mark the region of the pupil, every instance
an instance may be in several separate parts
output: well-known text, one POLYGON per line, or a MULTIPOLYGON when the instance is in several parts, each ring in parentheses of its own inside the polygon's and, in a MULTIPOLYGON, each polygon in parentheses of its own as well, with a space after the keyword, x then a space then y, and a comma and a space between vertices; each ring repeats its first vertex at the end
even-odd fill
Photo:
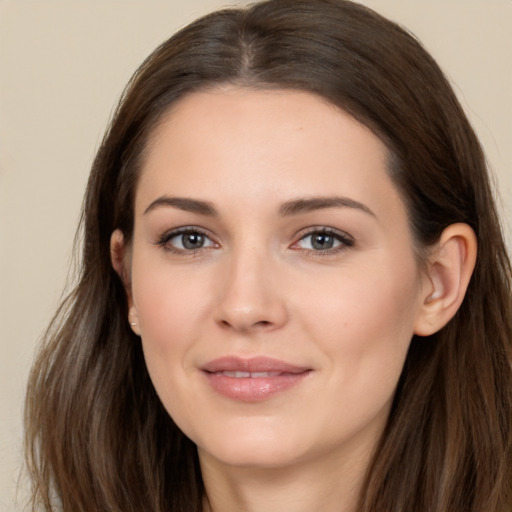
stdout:
POLYGON ((189 233, 182 236, 182 240, 183 246, 187 249, 197 249, 202 247, 204 243, 204 236, 198 233, 189 233))
POLYGON ((334 238, 330 235, 321 234, 317 234, 312 237, 312 246, 314 249, 323 250, 332 248, 334 243, 334 238))

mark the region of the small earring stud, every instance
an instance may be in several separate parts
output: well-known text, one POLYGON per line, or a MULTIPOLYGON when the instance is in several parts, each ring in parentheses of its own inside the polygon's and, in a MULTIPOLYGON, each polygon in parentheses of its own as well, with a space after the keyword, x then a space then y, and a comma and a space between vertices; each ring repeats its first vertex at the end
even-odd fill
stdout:
POLYGON ((130 322, 131 327, 132 326, 136 326, 136 322, 130 322))

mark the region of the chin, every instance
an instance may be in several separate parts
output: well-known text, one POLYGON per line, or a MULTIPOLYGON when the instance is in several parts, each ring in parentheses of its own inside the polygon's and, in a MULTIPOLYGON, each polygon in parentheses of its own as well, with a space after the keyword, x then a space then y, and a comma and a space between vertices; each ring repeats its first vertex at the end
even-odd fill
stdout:
POLYGON ((301 457, 295 452, 294 455, 288 452, 278 451, 275 446, 266 446, 263 450, 261 445, 252 447, 246 446, 241 446, 237 443, 234 443, 224 450, 222 447, 216 447, 212 450, 199 448, 199 453, 200 459, 205 458, 212 458, 222 465, 244 469, 277 469, 291 466, 300 461, 301 457))
POLYGON ((201 440, 197 443, 200 456, 210 457, 228 466, 234 466, 242 468, 271 468, 286 467, 300 460, 306 455, 305 442, 300 442, 281 432, 273 430, 263 429, 253 430, 241 430, 201 440))

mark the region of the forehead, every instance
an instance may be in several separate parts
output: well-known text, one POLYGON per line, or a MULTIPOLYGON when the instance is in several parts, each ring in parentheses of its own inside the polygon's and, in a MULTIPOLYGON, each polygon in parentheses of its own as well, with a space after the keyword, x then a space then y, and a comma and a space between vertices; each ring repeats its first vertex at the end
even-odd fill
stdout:
POLYGON ((364 197, 378 207, 383 198, 392 196, 400 200, 387 172, 389 153, 385 145, 366 127, 344 111, 314 94, 291 90, 257 90, 244 88, 226 87, 192 94, 180 100, 163 118, 152 134, 148 145, 137 192, 137 202, 147 202, 154 196, 164 194, 195 195, 215 202, 231 193, 231 200, 250 201, 258 197, 285 201, 293 196, 337 194, 350 194, 356 200, 364 197))

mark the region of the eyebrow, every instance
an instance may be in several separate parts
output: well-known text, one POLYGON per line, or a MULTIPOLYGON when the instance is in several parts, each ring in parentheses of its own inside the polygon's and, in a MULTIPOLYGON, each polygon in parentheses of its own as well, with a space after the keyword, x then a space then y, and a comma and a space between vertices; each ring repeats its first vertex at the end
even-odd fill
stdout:
MULTIPOLYGON (((323 197, 301 198, 286 202, 280 207, 280 215, 285 216, 291 216, 322 209, 345 207, 359 210, 376 218, 376 216, 373 211, 361 202, 345 197, 334 196, 332 197, 323 197)), ((159 207, 171 207, 198 214, 211 217, 218 217, 218 212, 211 202, 179 197, 161 196, 153 201, 145 210, 144 215, 159 207)))
POLYGON ((302 198, 287 202, 282 205, 280 209, 281 216, 291 216, 321 209, 345 207, 359 210, 374 217, 376 217, 375 213, 368 207, 364 204, 360 202, 346 197, 333 196, 331 197, 324 197, 302 198))
POLYGON ((212 217, 218 216, 218 213, 212 203, 188 198, 161 196, 155 200, 145 209, 144 214, 146 214, 159 207, 172 207, 186 211, 212 217))

